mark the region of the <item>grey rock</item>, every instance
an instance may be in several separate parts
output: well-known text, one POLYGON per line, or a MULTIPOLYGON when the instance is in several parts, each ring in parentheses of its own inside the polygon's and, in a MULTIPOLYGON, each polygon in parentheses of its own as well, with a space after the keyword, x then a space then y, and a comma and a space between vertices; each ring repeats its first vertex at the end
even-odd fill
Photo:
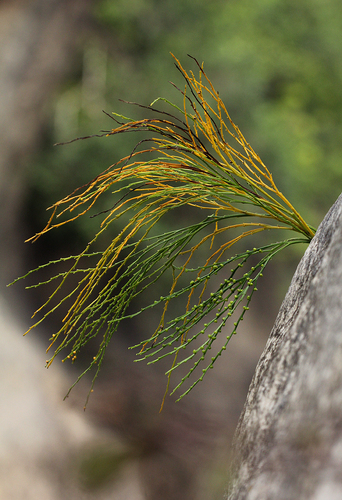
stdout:
POLYGON ((342 251, 342 194, 326 216, 300 262, 278 315, 266 346, 257 366, 234 438, 234 462, 227 500, 266 500, 270 499, 285 500, 295 499, 330 500, 342 498, 342 251))

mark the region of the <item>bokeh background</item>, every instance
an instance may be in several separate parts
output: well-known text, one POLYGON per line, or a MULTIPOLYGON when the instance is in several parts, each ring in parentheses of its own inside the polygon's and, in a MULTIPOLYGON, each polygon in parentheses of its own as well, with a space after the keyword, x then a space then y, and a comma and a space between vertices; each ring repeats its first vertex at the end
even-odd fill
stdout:
POLYGON ((113 125, 101 110, 141 118, 140 108, 128 108, 120 99, 148 104, 160 95, 178 103, 181 98, 169 81, 184 85, 169 53, 174 53, 186 68, 195 68, 187 53, 205 62, 205 68, 234 120, 273 174, 279 187, 309 223, 317 226, 340 193, 342 184, 342 3, 336 0, 71 0, 1 0, 0 5, 0 341, 0 499, 127 499, 131 500, 222 499, 229 477, 230 444, 252 374, 303 248, 290 250, 270 264, 245 324, 217 366, 192 393, 176 405, 170 397, 162 414, 157 413, 165 387, 164 366, 134 364, 134 353, 126 348, 148 334, 156 318, 134 323, 117 333, 85 414, 82 407, 90 383, 85 377, 64 403, 62 397, 85 365, 92 349, 70 370, 58 362, 45 371, 45 347, 59 320, 58 316, 24 338, 22 334, 30 324, 30 314, 51 290, 25 291, 23 281, 8 289, 5 284, 39 264, 82 249, 99 222, 88 218, 53 232, 32 245, 23 241, 45 225, 48 215, 44 209, 133 150, 135 137, 97 138, 56 147, 52 144, 108 129, 113 125))

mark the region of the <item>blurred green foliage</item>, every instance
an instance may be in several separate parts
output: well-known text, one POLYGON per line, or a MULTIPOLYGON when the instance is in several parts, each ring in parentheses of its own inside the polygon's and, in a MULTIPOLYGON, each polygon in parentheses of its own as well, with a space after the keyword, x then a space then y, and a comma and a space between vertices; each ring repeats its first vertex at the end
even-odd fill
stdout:
MULTIPOLYGON (((89 39, 84 49, 82 68, 66 88, 56 97, 54 118, 45 150, 35 162, 28 175, 31 196, 34 230, 44 224, 45 213, 41 209, 100 172, 110 164, 131 151, 137 138, 94 139, 52 149, 51 143, 111 128, 111 120, 101 113, 102 108, 109 112, 113 110, 138 119, 142 111, 118 102, 119 98, 148 104, 159 95, 173 99, 176 91, 167 81, 181 82, 168 51, 174 52, 184 63, 187 52, 205 62, 205 67, 233 118, 265 163, 272 171, 279 186, 308 221, 316 225, 341 191, 342 171, 340 164, 342 145, 342 99, 341 94, 342 64, 340 55, 342 51, 342 4, 337 0, 264 0, 257 2, 250 0, 213 1, 199 0, 131 0, 105 0, 98 3, 94 15, 99 27, 89 39), (41 205, 34 209, 37 195, 41 205)), ((87 233, 86 223, 78 229, 87 233)))

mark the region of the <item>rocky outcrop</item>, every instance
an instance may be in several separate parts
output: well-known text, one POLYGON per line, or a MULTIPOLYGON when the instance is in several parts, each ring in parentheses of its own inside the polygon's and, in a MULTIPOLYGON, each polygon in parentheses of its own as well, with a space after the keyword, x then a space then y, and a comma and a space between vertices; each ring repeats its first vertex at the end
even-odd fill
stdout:
POLYGON ((236 432, 234 442, 234 463, 228 496, 228 500, 291 500, 295 499, 330 500, 342 498, 342 194, 326 216, 299 264, 272 330, 267 344, 258 364, 236 432))

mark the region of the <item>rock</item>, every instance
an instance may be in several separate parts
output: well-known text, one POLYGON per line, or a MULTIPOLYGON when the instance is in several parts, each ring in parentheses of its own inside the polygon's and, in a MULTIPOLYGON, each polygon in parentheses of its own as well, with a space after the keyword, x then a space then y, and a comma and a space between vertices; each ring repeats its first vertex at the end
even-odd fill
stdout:
POLYGON ((326 216, 300 262, 278 315, 266 346, 257 366, 234 438, 234 461, 232 471, 232 478, 228 492, 228 500, 266 500, 270 499, 283 500, 297 499, 332 500, 342 499, 342 194, 326 216))
POLYGON ((118 500, 122 499, 143 500, 137 465, 133 462, 119 470, 114 480, 105 482, 97 488, 88 486, 91 478, 84 477, 83 470, 92 457, 97 457, 102 450, 120 458, 126 451, 124 445, 113 433, 92 424, 82 410, 83 404, 73 405, 63 400, 63 396, 73 380, 58 364, 46 371, 44 364, 46 353, 33 332, 23 338, 24 326, 17 317, 0 292, 0 384, 1 388, 0 413, 0 500, 35 500, 41 498, 45 500, 61 500, 69 497, 75 500, 118 500))

